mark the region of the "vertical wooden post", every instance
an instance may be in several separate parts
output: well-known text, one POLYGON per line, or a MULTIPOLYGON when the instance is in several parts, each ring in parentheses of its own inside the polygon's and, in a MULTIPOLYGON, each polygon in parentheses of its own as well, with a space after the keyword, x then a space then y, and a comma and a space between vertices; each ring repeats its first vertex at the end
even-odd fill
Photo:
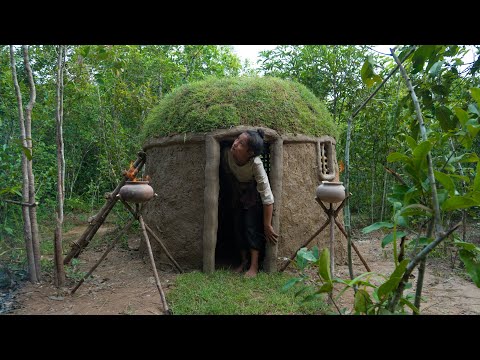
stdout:
POLYGON ((204 199, 204 216, 203 239, 203 271, 206 273, 212 273, 215 269, 215 252, 217 239, 218 217, 219 176, 220 154, 220 144, 214 137, 209 135, 205 140, 206 155, 205 176, 204 199))
MULTIPOLYGON (((282 235, 280 229, 280 218, 282 199, 282 188, 283 166, 283 139, 279 137, 273 143, 271 147, 271 162, 270 179, 271 187, 274 198, 274 208, 272 221, 272 225, 276 233, 279 234, 279 241, 281 241, 282 235)), ((278 242, 274 245, 267 241, 266 246, 266 251, 264 263, 265 272, 277 272, 278 242)))

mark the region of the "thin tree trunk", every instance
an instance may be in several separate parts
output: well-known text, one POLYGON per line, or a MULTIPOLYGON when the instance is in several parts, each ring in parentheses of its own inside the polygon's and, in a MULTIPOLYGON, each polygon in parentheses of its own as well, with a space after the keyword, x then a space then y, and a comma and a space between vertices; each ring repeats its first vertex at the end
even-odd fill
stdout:
MULTIPOLYGON (((444 234, 441 221, 441 216, 437 193, 431 153, 429 150, 427 156, 428 170, 428 174, 431 190, 432 207, 434 211, 434 218, 435 234, 437 238, 442 236, 444 234)), ((423 141, 427 141, 426 129, 421 111, 419 102, 411 82, 403 66, 395 54, 393 49, 391 49, 391 53, 394 59, 399 66, 400 72, 405 81, 412 98, 414 105, 418 122, 419 122, 420 131, 423 141)), ((419 309, 420 303, 421 293, 423 285, 423 275, 425 268, 426 254, 424 259, 422 259, 419 279, 417 279, 417 287, 415 303, 419 309)), ((398 301, 403 292, 403 288, 401 294, 396 294, 398 301)), ((391 306, 391 310, 395 308, 391 306)))
MULTIPOLYGON (((347 256, 349 272, 350 277, 353 281, 354 277, 351 250, 352 245, 351 234, 350 210, 349 201, 350 197, 349 184, 349 175, 350 153, 351 131, 353 117, 348 118, 347 131, 346 141, 345 158, 345 189, 347 196, 345 204, 344 213, 344 222, 347 234, 347 256)), ((354 289, 356 293, 356 285, 354 289)))
POLYGON ((65 167, 64 154, 63 131, 63 58, 64 46, 60 45, 58 49, 57 78, 57 98, 56 119, 57 135, 56 133, 57 151, 57 203, 56 226, 54 240, 55 266, 55 284, 58 288, 64 286, 65 282, 65 273, 63 261, 62 232, 64 217, 63 207, 64 207, 65 184, 64 171, 65 167))
MULTIPOLYGON (((32 235, 29 207, 25 206, 22 206, 22 214, 24 226, 24 236, 29 273, 29 279, 32 283, 38 281, 33 250, 32 235)), ((23 148, 29 151, 26 139, 26 134, 23 110, 22 96, 18 82, 14 57, 14 50, 13 45, 10 45, 10 58, 12 75, 18 106, 20 130, 20 140, 21 138, 23 148)), ((25 152, 22 152, 22 175, 23 179, 22 194, 22 199, 23 203, 30 203, 29 199, 28 172, 27 158, 25 152)))
MULTIPOLYGON (((431 188, 432 207, 434 211, 435 227, 435 232, 437 236, 442 232, 441 216, 437 194, 436 184, 435 180, 431 154, 429 150, 427 154, 428 170, 428 176, 431 188)), ((414 105, 418 122, 419 122, 420 131, 423 141, 427 141, 426 128, 424 124, 423 118, 417 96, 414 90, 410 80, 403 66, 395 54, 392 48, 391 51, 393 57, 397 63, 400 69, 400 73, 401 73, 406 83, 408 89, 411 95, 414 105)))
MULTIPOLYGON (((348 120, 347 127, 347 134, 345 150, 345 178, 344 178, 346 193, 350 195, 349 184, 349 167, 350 163, 349 159, 351 136, 351 129, 353 120, 360 111, 375 95, 383 86, 386 82, 398 69, 400 65, 397 65, 374 91, 353 113, 348 120)), ((344 211, 344 219, 346 230, 348 235, 347 240, 348 245, 347 250, 349 266, 349 270, 351 267, 351 234, 350 213, 350 209, 349 202, 350 196, 346 200, 346 205, 344 211)), ((409 51, 401 62, 405 61, 413 52, 413 50, 409 51)))
MULTIPOLYGON (((26 107, 25 112, 25 124, 28 148, 32 151, 32 159, 27 162, 28 176, 29 203, 35 203, 35 185, 33 169, 33 151, 31 129, 32 112, 36 97, 36 91, 33 76, 28 57, 28 47, 24 44, 22 48, 24 63, 28 77, 29 89, 30 89, 29 98, 29 102, 26 107)), ((37 207, 30 207, 29 211, 32 233, 32 241, 35 267, 38 281, 42 280, 41 279, 40 254, 40 239, 36 211, 37 207)))

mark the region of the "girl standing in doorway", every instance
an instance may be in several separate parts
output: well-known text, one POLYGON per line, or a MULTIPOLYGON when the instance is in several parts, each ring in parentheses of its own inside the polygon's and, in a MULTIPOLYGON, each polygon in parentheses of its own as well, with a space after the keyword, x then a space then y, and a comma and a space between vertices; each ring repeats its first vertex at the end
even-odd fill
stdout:
POLYGON ((260 260, 264 253, 266 240, 276 245, 278 237, 272 226, 272 219, 274 198, 267 175, 260 157, 264 147, 264 133, 262 129, 245 131, 238 136, 230 148, 225 148, 222 154, 222 164, 225 171, 229 176, 232 187, 232 205, 235 242, 241 256, 241 263, 234 271, 239 272, 246 270, 245 277, 254 277, 258 274, 260 260))

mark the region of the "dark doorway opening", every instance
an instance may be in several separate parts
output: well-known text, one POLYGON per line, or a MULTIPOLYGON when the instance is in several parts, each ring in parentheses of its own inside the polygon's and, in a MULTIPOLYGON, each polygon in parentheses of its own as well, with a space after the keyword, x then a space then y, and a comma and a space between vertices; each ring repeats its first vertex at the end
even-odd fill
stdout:
MULTIPOLYGON (((218 221, 217 238, 215 256, 215 260, 216 268, 223 269, 233 268, 239 265, 241 261, 240 255, 235 247, 233 227, 232 196, 232 186, 222 166, 222 161, 220 161, 219 170, 219 184, 218 207, 218 221)), ((221 158, 224 150, 231 147, 234 141, 225 141, 220 141, 220 154, 221 158)))
MULTIPOLYGON (((215 254, 215 260, 216 268, 221 269, 236 268, 241 262, 240 252, 235 245, 233 216, 232 205, 232 184, 222 165, 222 161, 220 159, 219 169, 219 184, 218 207, 218 221, 217 238, 215 254)), ((270 163, 270 144, 265 141, 263 153, 260 156, 262 160, 267 176, 270 177, 271 166, 270 163)), ((219 141, 220 149, 220 158, 221 158, 224 151, 232 146, 234 140, 223 140, 219 141)), ((260 263, 262 268, 264 254, 264 250, 260 255, 260 263)))

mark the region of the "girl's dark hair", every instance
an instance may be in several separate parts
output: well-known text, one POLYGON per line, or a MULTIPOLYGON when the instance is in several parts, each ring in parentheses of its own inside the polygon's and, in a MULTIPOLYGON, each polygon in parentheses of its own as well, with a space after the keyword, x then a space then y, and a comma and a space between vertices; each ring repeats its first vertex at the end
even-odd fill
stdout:
POLYGON ((248 135, 248 142, 249 149, 253 151, 254 155, 254 156, 258 156, 263 152, 264 148, 264 132, 261 128, 256 130, 247 130, 246 132, 248 135))

